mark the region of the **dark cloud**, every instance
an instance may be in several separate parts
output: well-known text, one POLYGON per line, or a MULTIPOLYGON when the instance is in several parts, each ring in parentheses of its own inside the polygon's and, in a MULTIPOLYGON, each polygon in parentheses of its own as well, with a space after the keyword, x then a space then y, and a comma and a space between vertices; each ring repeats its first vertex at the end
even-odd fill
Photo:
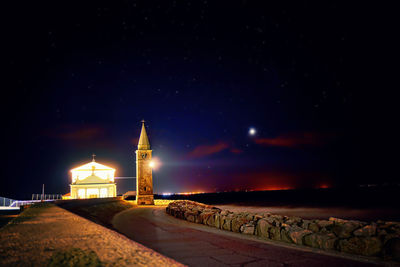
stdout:
POLYGON ((66 125, 62 125, 55 128, 49 129, 45 131, 45 135, 49 137, 63 140, 68 141, 85 141, 104 136, 105 131, 102 127, 98 126, 86 126, 66 125))
POLYGON ((224 150, 229 148, 229 146, 227 143, 223 142, 218 142, 218 143, 210 145, 203 145, 197 146, 194 150, 189 153, 188 157, 191 158, 199 158, 215 154, 220 152, 224 150))
POLYGON ((319 146, 324 144, 328 142, 333 138, 333 134, 324 134, 313 132, 302 132, 300 133, 293 133, 279 136, 272 138, 257 138, 254 140, 256 144, 267 146, 288 147, 311 146, 319 146))

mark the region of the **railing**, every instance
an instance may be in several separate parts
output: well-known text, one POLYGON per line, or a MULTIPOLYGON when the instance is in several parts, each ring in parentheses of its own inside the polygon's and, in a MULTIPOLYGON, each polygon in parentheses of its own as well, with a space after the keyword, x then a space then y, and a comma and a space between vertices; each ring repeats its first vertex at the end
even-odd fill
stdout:
POLYGON ((0 197, 0 207, 10 207, 15 200, 3 197, 0 197))
POLYGON ((0 198, 0 210, 11 210, 20 209, 20 206, 27 205, 35 203, 44 201, 49 202, 54 201, 59 199, 63 199, 61 194, 32 194, 32 200, 17 200, 1 197, 0 198))
POLYGON ((62 199, 62 194, 32 194, 32 201, 35 200, 55 200, 62 199))

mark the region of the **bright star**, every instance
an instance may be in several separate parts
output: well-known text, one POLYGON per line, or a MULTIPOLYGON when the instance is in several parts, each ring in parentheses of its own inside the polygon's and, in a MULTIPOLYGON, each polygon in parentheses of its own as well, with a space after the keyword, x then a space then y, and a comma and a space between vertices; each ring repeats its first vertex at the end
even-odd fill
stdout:
POLYGON ((254 128, 250 128, 249 131, 249 135, 254 136, 256 133, 256 129, 254 128))

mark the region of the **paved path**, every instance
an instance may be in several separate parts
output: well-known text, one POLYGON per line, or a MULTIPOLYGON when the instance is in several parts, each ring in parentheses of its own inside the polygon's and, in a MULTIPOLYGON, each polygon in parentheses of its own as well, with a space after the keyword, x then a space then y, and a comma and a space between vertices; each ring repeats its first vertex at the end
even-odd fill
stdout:
POLYGON ((13 221, 0 229, 0 266, 182 266, 182 265, 118 233, 51 204, 28 209, 13 221))
POLYGON ((250 237, 239 234, 221 230, 180 220, 166 214, 165 207, 150 207, 140 206, 121 212, 114 217, 112 223, 117 230, 132 239, 167 256, 190 266, 325 266, 372 266, 372 262, 358 261, 348 258, 331 255, 308 248, 301 248, 260 240, 255 237, 250 237))

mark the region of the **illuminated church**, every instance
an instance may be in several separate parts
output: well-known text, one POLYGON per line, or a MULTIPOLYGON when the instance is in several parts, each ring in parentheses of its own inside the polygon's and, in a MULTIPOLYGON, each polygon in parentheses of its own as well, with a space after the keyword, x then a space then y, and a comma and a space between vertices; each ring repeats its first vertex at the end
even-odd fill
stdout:
POLYGON ((93 154, 93 161, 88 163, 71 170, 72 178, 70 198, 73 199, 98 198, 116 197, 116 185, 114 179, 115 169, 98 163, 95 160, 93 154))
MULTIPOLYGON (((72 177, 71 190, 70 194, 64 195, 62 199, 75 199, 98 198, 116 197, 116 184, 114 179, 115 169, 98 163, 94 159, 95 155, 93 155, 93 161, 71 170, 72 177)), ((154 203, 152 169, 155 163, 152 160, 152 152, 146 131, 144 121, 142 121, 142 127, 136 152, 136 172, 137 176, 136 183, 136 203, 139 205, 154 205, 154 203)))

